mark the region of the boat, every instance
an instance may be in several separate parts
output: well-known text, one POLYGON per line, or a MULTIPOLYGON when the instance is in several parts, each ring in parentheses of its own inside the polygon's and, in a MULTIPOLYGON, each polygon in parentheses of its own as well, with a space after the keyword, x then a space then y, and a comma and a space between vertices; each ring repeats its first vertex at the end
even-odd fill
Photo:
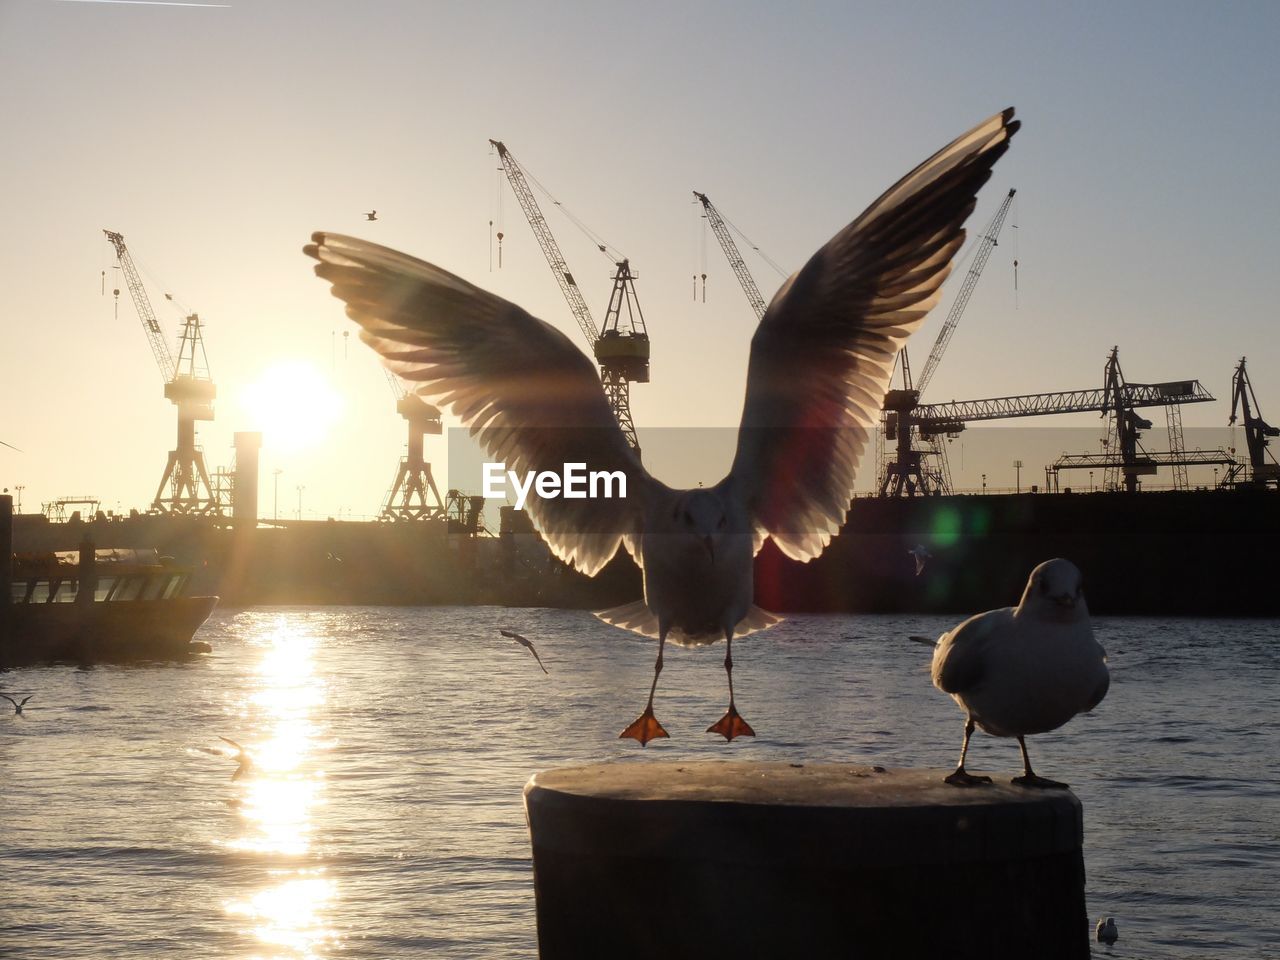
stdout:
POLYGON ((0 598, 0 667, 47 662, 94 663, 184 659, 210 649, 207 643, 193 640, 195 632, 205 623, 219 599, 215 596, 188 596, 187 589, 192 571, 151 549, 121 548, 98 549, 86 542, 80 549, 8 554, 7 598, 0 598))

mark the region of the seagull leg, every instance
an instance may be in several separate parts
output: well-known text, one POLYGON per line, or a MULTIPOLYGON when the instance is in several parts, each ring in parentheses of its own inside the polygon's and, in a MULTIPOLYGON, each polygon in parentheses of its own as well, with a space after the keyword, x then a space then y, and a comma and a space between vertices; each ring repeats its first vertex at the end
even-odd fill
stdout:
POLYGON ((952 774, 945 778, 946 783, 959 786, 974 786, 980 784, 992 782, 990 777, 967 774, 964 768, 965 760, 971 737, 975 727, 974 720, 970 716, 966 721, 961 755, 957 769, 952 774))
POLYGON ((1025 787, 1045 789, 1067 789, 1068 784, 1041 777, 1033 772, 1023 735, 1017 737, 1020 747, 1024 765, 1024 775, 1010 780, 1013 784, 1025 787))
POLYGON ((647 704, 642 714, 619 734, 619 738, 629 738, 637 740, 643 747, 654 738, 665 738, 670 736, 653 714, 653 703, 658 679, 663 667, 663 651, 668 628, 660 623, 659 648, 654 669, 654 675, 647 704))
POLYGON ((725 737, 726 741, 731 741, 737 736, 755 736, 754 730, 737 712, 734 701, 732 678, 732 660, 731 653, 732 631, 726 629, 726 655, 724 663, 728 679, 730 700, 728 709, 722 718, 708 728, 707 732, 717 733, 725 737))

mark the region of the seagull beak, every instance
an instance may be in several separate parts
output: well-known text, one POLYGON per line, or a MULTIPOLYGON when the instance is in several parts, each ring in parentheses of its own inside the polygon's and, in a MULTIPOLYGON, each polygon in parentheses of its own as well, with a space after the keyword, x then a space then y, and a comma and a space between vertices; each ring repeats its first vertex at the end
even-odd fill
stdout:
POLYGON ((710 535, 703 537, 703 542, 713 563, 715 559, 715 552, 713 538, 710 535))

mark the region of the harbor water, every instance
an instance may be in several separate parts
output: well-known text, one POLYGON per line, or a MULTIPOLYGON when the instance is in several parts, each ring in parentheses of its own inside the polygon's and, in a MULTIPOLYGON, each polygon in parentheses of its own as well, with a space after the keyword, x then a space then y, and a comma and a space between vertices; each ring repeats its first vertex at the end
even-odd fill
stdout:
MULTIPOLYGON (((18 958, 249 958, 534 957, 536 946, 531 857, 520 794, 538 769, 585 762, 716 759, 953 767, 961 741, 963 715, 928 680, 929 651, 905 636, 946 630, 955 618, 908 616, 800 616, 734 644, 737 705, 759 736, 727 744, 704 731, 726 708, 722 647, 668 650, 655 710, 672 737, 643 748, 616 735, 644 706, 656 644, 603 625, 585 612, 471 608, 269 608, 217 612, 199 635, 215 652, 184 665, 28 668, 0 674, 0 688, 32 697, 22 714, 0 713, 0 956, 18 958), (500 627, 518 630, 535 642, 548 673, 521 647, 497 634, 500 627), (234 750, 221 736, 244 745, 253 763, 235 780, 234 750)), ((1280 626, 1273 620, 1099 618, 1094 629, 1111 656, 1112 690, 1096 712, 1028 742, 1037 773, 1069 782, 1083 802, 1089 915, 1116 917, 1121 940, 1094 955, 1137 958, 1280 958, 1280 626)), ((977 734, 968 769, 1008 777, 1019 770, 1017 742, 977 734)))

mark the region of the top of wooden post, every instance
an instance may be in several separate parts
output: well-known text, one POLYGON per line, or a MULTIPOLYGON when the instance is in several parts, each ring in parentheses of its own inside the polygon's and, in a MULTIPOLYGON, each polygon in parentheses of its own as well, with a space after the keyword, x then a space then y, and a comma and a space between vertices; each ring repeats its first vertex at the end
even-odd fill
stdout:
POLYGON ((535 774, 524 790, 535 845, 568 853, 653 856, 657 845, 685 857, 723 857, 751 836, 752 858, 785 862, 881 862, 937 864, 1042 856, 1081 849, 1083 817, 1078 799, 1068 790, 1035 790, 1010 785, 1006 780, 965 789, 942 782, 948 771, 842 765, 701 761, 620 762, 557 769, 535 774))

